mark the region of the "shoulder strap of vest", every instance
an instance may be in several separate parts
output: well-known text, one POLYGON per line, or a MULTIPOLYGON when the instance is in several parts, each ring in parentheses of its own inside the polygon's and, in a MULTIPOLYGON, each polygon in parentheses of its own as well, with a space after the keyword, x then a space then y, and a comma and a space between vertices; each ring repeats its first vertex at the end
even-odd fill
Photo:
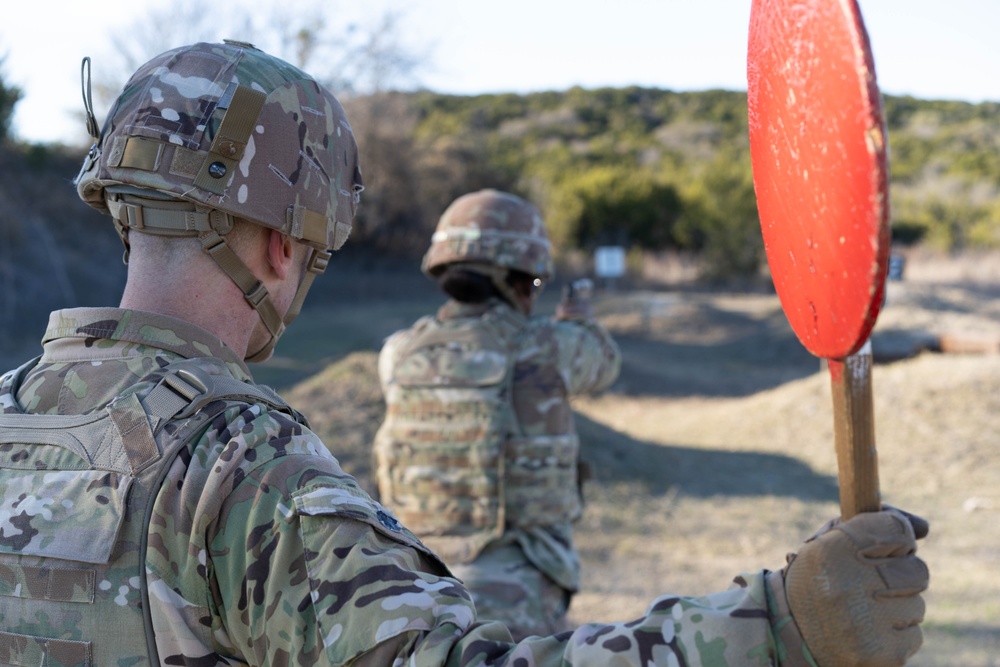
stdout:
MULTIPOLYGON (((288 413, 301 422, 306 418, 294 409, 270 387, 250 383, 239 380, 228 373, 210 374, 199 365, 198 360, 182 360, 167 366, 165 375, 141 401, 146 413, 159 423, 178 417, 191 415, 209 402, 216 400, 262 403, 273 409, 288 413)), ((0 411, 19 414, 21 410, 17 408, 15 396, 23 378, 41 360, 39 356, 12 370, 0 375, 0 411)), ((34 421, 46 415, 31 415, 34 421)), ((112 403, 122 399, 118 397, 112 403)))
POLYGON ((518 417, 514 400, 514 382, 515 374, 514 370, 524 334, 527 330, 525 317, 509 308, 495 308, 488 312, 486 320, 488 324, 496 329, 499 337, 507 343, 508 349, 508 365, 505 380, 504 397, 507 405, 508 421, 509 426, 508 431, 511 436, 518 437, 524 437, 524 430, 518 417))
POLYGON ((209 373, 195 360, 183 360, 167 366, 168 372, 142 401, 147 414, 161 423, 171 419, 186 417, 196 412, 212 401, 220 400, 253 403, 262 403, 272 409, 287 413, 303 424, 308 425, 303 415, 294 409, 270 387, 250 383, 239 380, 227 372, 222 374, 209 373))
POLYGON ((19 412, 15 398, 16 390, 20 383, 24 375, 40 361, 41 357, 39 356, 32 359, 19 367, 6 372, 0 378, 0 414, 15 412, 19 412))
POLYGON ((262 403, 273 409, 283 411, 308 427, 307 420, 269 388, 240 381, 228 373, 210 374, 200 367, 195 359, 168 365, 160 381, 145 393, 125 393, 112 400, 104 410, 84 415, 39 415, 22 413, 13 399, 22 375, 32 362, 4 376, 0 382, 0 394, 5 402, 11 403, 0 416, 0 443, 15 442, 26 433, 31 433, 32 441, 62 447, 100 468, 131 474, 137 473, 158 459, 160 454, 154 435, 168 422, 190 417, 214 401, 232 401, 248 403, 262 403), (106 418, 113 422, 118 437, 107 437, 106 418), (128 447, 121 446, 127 439, 128 447))

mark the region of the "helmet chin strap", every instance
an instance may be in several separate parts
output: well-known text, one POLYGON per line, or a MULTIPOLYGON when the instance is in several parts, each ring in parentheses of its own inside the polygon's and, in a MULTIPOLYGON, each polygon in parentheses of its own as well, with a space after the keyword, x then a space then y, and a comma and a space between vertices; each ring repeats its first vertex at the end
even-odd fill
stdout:
MULTIPOLYGON (((262 311, 258 309, 258 313, 271 334, 269 339, 261 349, 245 357, 245 361, 252 363, 263 361, 269 358, 282 333, 297 317, 307 294, 315 278, 325 272, 331 257, 331 252, 327 250, 320 250, 316 248, 310 248, 310 253, 305 272, 283 320, 279 322, 279 327, 277 331, 271 328, 262 311)), ((264 288, 265 297, 269 303, 270 299, 266 294, 266 288, 264 288)), ((248 297, 248 302, 253 306, 248 297)))
POLYGON ((309 290, 315 278, 325 272, 331 257, 330 251, 311 248, 305 271, 290 305, 283 319, 279 314, 263 282, 257 279, 245 264, 217 232, 212 230, 199 234, 203 249, 243 292, 245 300, 257 313, 271 336, 262 348, 245 357, 245 361, 253 363, 268 359, 285 329, 297 318, 309 290))
POLYGON ((263 282, 259 280, 226 242, 224 237, 233 227, 234 218, 227 213, 180 201, 154 200, 121 192, 108 199, 107 203, 127 251, 127 229, 161 236, 198 237, 204 251, 241 290, 247 303, 255 310, 270 334, 269 339, 262 348, 244 357, 247 362, 265 361, 269 356, 286 327, 298 316, 305 298, 315 278, 326 270, 332 254, 328 250, 311 247, 305 272, 284 318, 279 314, 263 282))

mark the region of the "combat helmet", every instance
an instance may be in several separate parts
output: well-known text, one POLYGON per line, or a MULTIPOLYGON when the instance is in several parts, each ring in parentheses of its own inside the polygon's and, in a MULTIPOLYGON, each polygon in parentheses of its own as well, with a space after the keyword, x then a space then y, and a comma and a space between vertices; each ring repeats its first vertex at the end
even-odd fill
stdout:
POLYGON ((551 278, 554 272, 550 244, 540 212, 534 205, 515 195, 493 189, 485 189, 458 197, 442 214, 422 263, 422 272, 431 277, 436 277, 448 266, 456 263, 493 266, 505 271, 515 270, 543 280, 551 278))
MULTIPOLYGON (((199 237, 203 248, 242 290, 248 303, 256 309, 272 336, 267 345, 247 358, 248 362, 266 358, 286 326, 296 317, 313 279, 325 270, 332 250, 339 249, 348 237, 363 188, 357 146, 345 113, 337 99, 307 73, 246 43, 228 40, 220 44, 200 43, 163 52, 138 69, 117 98, 76 179, 77 192, 88 205, 111 215, 128 252, 129 231, 159 235, 199 237), (285 317, 281 319, 262 284, 224 241, 236 218, 276 230, 311 246, 308 269, 285 317)), ((84 98, 92 135, 97 130, 89 98, 89 60, 84 61, 84 98)))

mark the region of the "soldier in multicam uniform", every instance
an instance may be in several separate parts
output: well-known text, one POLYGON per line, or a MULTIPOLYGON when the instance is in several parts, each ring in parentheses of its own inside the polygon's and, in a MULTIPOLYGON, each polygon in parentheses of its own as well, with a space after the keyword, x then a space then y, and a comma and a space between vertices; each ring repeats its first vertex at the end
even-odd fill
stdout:
POLYGON ((337 99, 306 74, 243 43, 193 45, 167 52, 140 68, 124 88, 76 182, 85 201, 112 214, 130 252, 128 279, 119 308, 74 309, 52 313, 41 356, 0 378, 0 665, 487 665, 559 666, 572 664, 669 665, 898 665, 919 648, 927 570, 914 552, 922 524, 893 509, 832 523, 810 540, 782 571, 746 574, 735 589, 700 598, 665 596, 654 601, 644 617, 628 623, 586 625, 572 632, 514 643, 503 624, 479 622, 468 592, 439 559, 347 475, 301 416, 268 388, 254 384, 244 362, 267 358, 280 333, 295 315, 309 284, 349 232, 361 184, 354 138, 337 99))
POLYGON ((573 544, 571 525, 581 514, 579 443, 569 399, 573 395, 605 389, 619 376, 620 352, 610 335, 591 314, 588 287, 580 280, 569 286, 553 317, 530 317, 539 292, 554 270, 545 226, 537 207, 512 194, 489 189, 461 196, 443 212, 421 268, 451 298, 433 315, 388 338, 380 354, 379 371, 388 414, 374 441, 381 501, 445 561, 470 590, 480 618, 503 621, 516 639, 562 631, 570 598, 579 588, 579 558, 573 544))

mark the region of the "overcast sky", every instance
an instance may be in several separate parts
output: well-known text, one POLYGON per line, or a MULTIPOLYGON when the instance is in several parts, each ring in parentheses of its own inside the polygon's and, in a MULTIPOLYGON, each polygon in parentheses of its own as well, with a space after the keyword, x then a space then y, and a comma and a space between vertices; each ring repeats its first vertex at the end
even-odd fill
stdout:
MULTIPOLYGON (((501 3, 472 0, 369 0, 363 4, 329 0, 324 5, 342 10, 345 23, 358 17, 346 15, 359 7, 401 9, 407 18, 402 33, 416 45, 430 47, 430 58, 419 79, 424 86, 439 92, 466 94, 483 92, 561 90, 577 85, 587 87, 639 85, 681 90, 725 89, 746 90, 746 44, 751 0, 507 0, 501 3)), ((883 94, 908 94, 927 99, 1000 101, 1000 0, 859 0, 875 57, 877 75, 883 94)), ((107 57, 107 36, 123 32, 148 9, 170 7, 175 0, 37 0, 18 4, 16 14, 8 9, 0 26, 0 54, 6 54, 3 77, 25 91, 14 120, 15 135, 29 141, 81 141, 81 126, 73 114, 81 109, 80 62, 84 55, 107 57)), ((259 4, 262 0, 231 0, 214 5, 221 9, 230 4, 259 4)), ((283 0, 291 8, 309 0, 283 0)))

